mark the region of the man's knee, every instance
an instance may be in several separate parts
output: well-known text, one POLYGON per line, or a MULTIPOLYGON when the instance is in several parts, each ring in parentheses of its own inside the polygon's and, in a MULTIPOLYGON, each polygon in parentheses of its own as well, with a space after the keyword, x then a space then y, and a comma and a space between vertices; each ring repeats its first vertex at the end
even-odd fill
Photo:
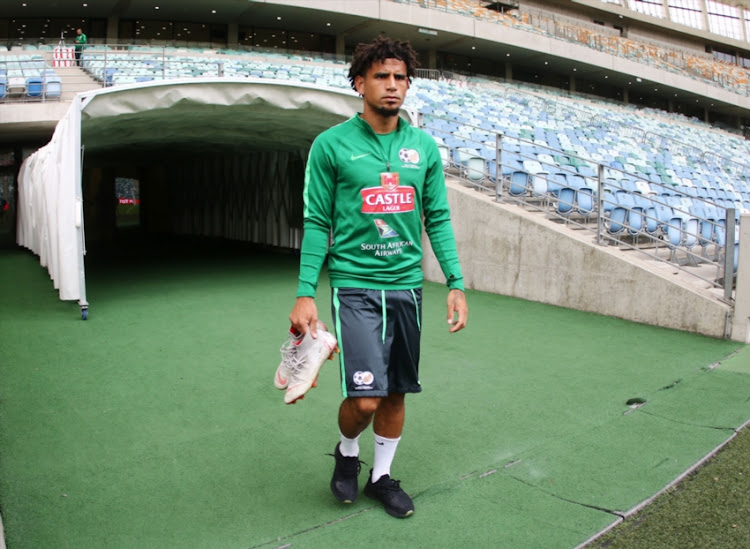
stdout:
POLYGON ((382 401, 382 397, 349 397, 350 405, 357 410, 358 413, 363 416, 368 417, 373 415, 382 401))

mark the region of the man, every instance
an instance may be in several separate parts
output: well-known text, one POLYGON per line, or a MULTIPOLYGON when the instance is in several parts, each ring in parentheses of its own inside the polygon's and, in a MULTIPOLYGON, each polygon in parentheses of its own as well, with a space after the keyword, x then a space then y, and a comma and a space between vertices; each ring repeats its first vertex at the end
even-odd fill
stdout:
POLYGON ((320 336, 317 325, 318 315, 314 297, 322 264, 328 251, 332 298, 332 313, 338 340, 344 400, 338 414, 340 441, 333 453, 336 461, 330 489, 338 500, 349 504, 358 497, 359 436, 372 421, 376 445, 373 465, 363 493, 382 502, 387 512, 396 517, 409 517, 415 510, 411 499, 390 476, 390 467, 403 430, 406 393, 421 392, 418 370, 421 317, 422 254, 421 243, 422 220, 448 283, 447 311, 450 332, 457 332, 466 325, 468 311, 448 205, 440 155, 434 140, 428 134, 408 124, 398 116, 417 66, 417 55, 408 43, 382 38, 357 46, 348 76, 354 89, 363 97, 363 112, 319 135, 311 147, 305 177, 304 232, 297 299, 289 318, 295 331, 313 338, 320 336))
POLYGON ((87 43, 87 36, 83 32, 81 28, 76 29, 75 48, 75 53, 76 65, 79 66, 81 65, 81 56, 83 48, 87 43))

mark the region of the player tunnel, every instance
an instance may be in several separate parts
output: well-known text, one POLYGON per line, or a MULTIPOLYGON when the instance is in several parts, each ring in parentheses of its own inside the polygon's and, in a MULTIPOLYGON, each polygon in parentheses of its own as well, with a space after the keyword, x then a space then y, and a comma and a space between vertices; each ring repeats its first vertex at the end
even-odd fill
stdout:
POLYGON ((306 159, 311 143, 320 132, 349 118, 361 108, 361 99, 353 91, 273 82, 222 79, 210 81, 185 80, 106 89, 79 96, 66 118, 58 126, 51 142, 27 160, 21 170, 18 243, 40 255, 63 299, 85 303, 84 251, 110 248, 123 234, 196 236, 247 242, 267 247, 294 249, 300 246, 302 235, 302 192, 306 159))
POLYGON ((107 96, 98 96, 81 111, 81 140, 84 150, 82 185, 88 246, 106 245, 124 229, 149 234, 184 235, 230 239, 283 248, 298 248, 301 240, 302 194, 305 161, 312 141, 319 132, 353 115, 358 105, 356 95, 346 92, 262 83, 193 83, 132 89, 107 96))

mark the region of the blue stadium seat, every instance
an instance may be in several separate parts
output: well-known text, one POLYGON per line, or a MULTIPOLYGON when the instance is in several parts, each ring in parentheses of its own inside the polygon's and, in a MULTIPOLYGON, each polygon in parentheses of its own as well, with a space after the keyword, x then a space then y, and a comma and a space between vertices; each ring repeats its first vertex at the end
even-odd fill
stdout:
MULTIPOLYGON (((557 171, 558 172, 550 172, 547 178, 547 191, 554 196, 557 197, 560 193, 563 188, 570 188, 570 185, 568 183, 567 178, 565 173, 557 171)), ((571 206, 573 202, 571 199, 571 206)))
POLYGON ((651 201, 647 198, 637 193, 631 194, 628 193, 632 201, 628 215, 628 229, 631 235, 636 235, 644 232, 648 232, 647 214, 646 213, 651 205, 651 201))
POLYGON ((576 207, 576 190, 566 186, 559 188, 557 196, 557 203, 556 210, 559 215, 569 215, 575 211, 576 207))
POLYGON ((57 98, 61 97, 62 93, 62 79, 57 75, 53 73, 48 73, 43 76, 44 80, 44 96, 48 98, 57 98))
POLYGON ((30 77, 26 78, 26 96, 36 98, 42 96, 44 89, 44 82, 42 78, 37 76, 38 77, 30 77))
POLYGON ((576 200, 578 213, 585 217, 591 216, 596 210, 596 201, 593 190, 583 186, 576 191, 576 200))
POLYGON ((627 222, 628 211, 626 203, 628 202, 626 198, 619 196, 628 194, 621 191, 616 193, 606 192, 604 198, 604 209, 609 212, 609 216, 605 220, 606 227, 608 232, 613 235, 618 235, 625 231, 627 222))
POLYGON ((516 171, 511 174, 509 184, 509 193, 511 196, 518 197, 525 196, 528 191, 528 186, 530 174, 524 171, 516 171))

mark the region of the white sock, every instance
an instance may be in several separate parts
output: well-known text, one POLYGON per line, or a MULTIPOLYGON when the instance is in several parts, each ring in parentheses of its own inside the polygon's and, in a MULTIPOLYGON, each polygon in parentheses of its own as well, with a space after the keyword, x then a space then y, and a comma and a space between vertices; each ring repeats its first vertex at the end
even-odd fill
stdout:
POLYGON ((340 439, 341 441, 339 446, 339 450, 342 456, 349 457, 357 457, 359 454, 359 445, 358 443, 360 435, 352 439, 348 438, 341 434, 340 439))
POLYGON ((396 450, 401 437, 393 439, 380 436, 375 433, 375 445, 374 460, 372 474, 372 482, 377 482, 383 475, 390 474, 390 468, 395 455, 396 450))

